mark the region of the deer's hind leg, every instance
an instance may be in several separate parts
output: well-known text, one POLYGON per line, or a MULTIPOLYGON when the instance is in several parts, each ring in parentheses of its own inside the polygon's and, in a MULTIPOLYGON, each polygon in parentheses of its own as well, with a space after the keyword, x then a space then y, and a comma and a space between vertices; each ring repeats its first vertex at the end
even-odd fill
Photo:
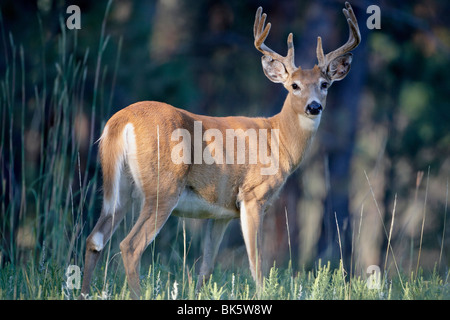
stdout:
POLYGON ((120 244, 120 248, 126 273, 128 285, 133 299, 139 299, 140 295, 140 283, 139 279, 140 271, 140 262, 143 253, 148 246, 155 238, 169 217, 179 200, 181 186, 175 190, 174 186, 165 187, 161 186, 158 197, 154 195, 146 195, 143 206, 138 219, 130 232, 127 236, 120 244))
POLYGON ((130 210, 132 203, 133 184, 130 177, 122 169, 117 180, 119 184, 117 191, 109 200, 106 196, 104 199, 101 214, 94 228, 86 240, 86 249, 83 281, 81 293, 86 296, 90 290, 90 284, 92 276, 102 251, 124 217, 126 213, 130 210))

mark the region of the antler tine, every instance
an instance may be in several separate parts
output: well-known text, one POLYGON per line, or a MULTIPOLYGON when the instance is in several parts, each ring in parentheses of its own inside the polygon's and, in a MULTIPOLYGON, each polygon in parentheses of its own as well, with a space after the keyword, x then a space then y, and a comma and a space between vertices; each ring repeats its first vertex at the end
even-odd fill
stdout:
POLYGON ((329 56, 335 52, 339 55, 345 53, 354 49, 360 43, 361 39, 360 33, 356 17, 350 4, 347 1, 345 4, 346 8, 342 9, 344 14, 347 19, 347 22, 349 26, 349 38, 347 42, 343 46, 336 50, 328 54, 329 56))
POLYGON ((294 55, 293 34, 291 33, 289 34, 287 42, 288 50, 286 57, 283 56, 274 51, 266 45, 264 43, 270 31, 271 27, 271 23, 269 23, 264 27, 266 21, 267 15, 262 13, 262 7, 259 7, 256 13, 254 27, 254 37, 255 39, 254 44, 257 50, 271 57, 275 60, 279 60, 284 64, 290 74, 296 69, 294 61, 294 55))
POLYGON ((317 46, 316 53, 318 61, 318 66, 324 66, 325 64, 325 58, 322 46, 322 41, 320 35, 317 39, 317 46))
POLYGON ((255 19, 254 30, 254 37, 255 39, 254 44, 257 49, 264 54, 271 56, 278 59, 282 58, 282 56, 275 52, 264 44, 264 40, 265 41, 270 31, 271 27, 271 23, 269 23, 264 27, 267 15, 262 13, 262 7, 259 7, 256 13, 255 19))
POLYGON ((291 65, 295 68, 295 56, 293 40, 293 33, 290 33, 288 36, 287 42, 288 52, 286 57, 289 61, 291 65))
POLYGON ((357 20, 352 8, 350 4, 346 1, 343 11, 348 23, 349 29, 349 37, 347 41, 344 45, 333 51, 324 56, 321 39, 322 38, 318 37, 316 53, 317 53, 318 63, 319 67, 326 67, 329 62, 342 55, 352 50, 358 46, 361 40, 361 37, 357 20))

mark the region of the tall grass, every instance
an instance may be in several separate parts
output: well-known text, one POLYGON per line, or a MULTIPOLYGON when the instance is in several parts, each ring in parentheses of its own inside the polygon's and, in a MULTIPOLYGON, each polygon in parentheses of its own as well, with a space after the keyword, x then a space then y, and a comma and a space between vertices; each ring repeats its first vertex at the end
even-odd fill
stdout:
MULTIPOLYGON (((39 79, 29 78, 25 58, 26 46, 16 44, 13 35, 6 30, 0 15, 0 22, 5 68, 0 81, 0 108, 1 112, 0 145, 0 172, 1 192, 0 203, 1 217, 0 221, 1 243, 0 265, 10 268, 24 268, 13 275, 13 283, 19 283, 19 278, 30 279, 29 269, 32 264, 44 273, 58 264, 62 268, 70 264, 81 265, 81 258, 84 246, 83 228, 91 226, 98 209, 99 167, 95 163, 96 151, 91 146, 102 125, 96 116, 106 120, 111 106, 116 72, 119 65, 117 58, 113 71, 112 82, 100 81, 100 76, 108 74, 108 66, 103 64, 102 58, 110 39, 105 34, 105 24, 110 1, 104 18, 97 56, 93 90, 88 89, 89 59, 90 51, 88 47, 84 52, 78 47, 78 30, 67 30, 64 21, 60 18, 60 32, 56 38, 45 41, 42 20, 38 17, 41 36, 41 52, 28 52, 27 56, 36 55, 40 62, 39 79), (105 92, 110 92, 109 100, 98 97, 105 92), (83 145, 85 136, 90 142, 87 148, 83 145), (57 53, 51 61, 46 61, 53 52, 57 53), (88 102, 87 95, 92 92, 92 103, 88 102), (89 132, 83 130, 88 122, 89 132)), ((120 57, 121 40, 117 50, 117 57, 120 57)), ((45 287, 45 281, 40 285, 45 287)))
MULTIPOLYGON (((317 266, 314 270, 297 272, 293 275, 289 269, 280 269, 274 265, 265 279, 262 290, 257 290, 249 272, 240 270, 221 270, 220 265, 211 278, 202 288, 199 292, 195 292, 196 280, 192 277, 187 277, 183 280, 183 271, 181 265, 174 266, 168 272, 167 267, 157 262, 149 267, 147 274, 141 277, 142 299, 162 300, 183 299, 193 300, 197 299, 204 300, 253 300, 258 299, 281 300, 345 300, 349 299, 358 300, 364 299, 377 300, 418 299, 450 299, 450 285, 447 278, 443 279, 436 271, 427 276, 421 274, 401 275, 402 280, 396 277, 390 279, 382 277, 379 287, 371 289, 367 284, 367 279, 360 276, 355 276, 350 280, 343 275, 342 264, 340 268, 332 269, 330 262, 323 264, 319 261, 317 266)), ((79 290, 69 290, 65 282, 66 278, 64 268, 47 265, 41 271, 31 260, 27 265, 18 269, 11 265, 6 266, 0 273, 0 299, 55 299, 59 300, 76 299, 80 294, 79 290)), ((88 297, 93 300, 116 299, 130 299, 130 292, 127 286, 125 277, 123 273, 110 276, 105 286, 101 275, 94 278, 92 294, 88 297)))

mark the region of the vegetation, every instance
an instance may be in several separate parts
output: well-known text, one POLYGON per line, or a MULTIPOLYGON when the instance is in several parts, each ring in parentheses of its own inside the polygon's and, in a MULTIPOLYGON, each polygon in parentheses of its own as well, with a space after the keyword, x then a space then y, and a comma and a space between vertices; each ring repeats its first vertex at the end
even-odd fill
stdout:
MULTIPOLYGON (((221 270, 220 266, 211 278, 198 293, 195 291, 196 279, 193 268, 185 270, 185 275, 181 265, 167 270, 167 266, 156 264, 148 269, 148 273, 141 278, 142 291, 142 299, 163 300, 168 299, 197 300, 253 300, 258 299, 281 300, 355 300, 368 299, 373 300, 450 299, 450 285, 447 278, 443 279, 435 272, 424 276, 422 271, 417 275, 403 275, 391 278, 382 277, 378 287, 371 287, 366 284, 368 280, 359 276, 343 276, 342 268, 332 269, 329 263, 323 265, 319 259, 317 267, 311 271, 303 270, 294 274, 292 269, 288 268, 283 270, 273 266, 264 281, 263 289, 258 292, 249 273, 242 271, 221 270)), ((9 265, 0 272, 0 299, 48 299, 57 300, 78 299, 81 290, 72 290, 67 287, 65 270, 59 266, 51 266, 48 262, 41 266, 31 264, 17 268, 9 265)), ((110 299, 129 299, 130 295, 123 272, 109 274, 105 283, 104 269, 97 272, 98 277, 94 278, 92 293, 89 299, 97 300, 110 299)))

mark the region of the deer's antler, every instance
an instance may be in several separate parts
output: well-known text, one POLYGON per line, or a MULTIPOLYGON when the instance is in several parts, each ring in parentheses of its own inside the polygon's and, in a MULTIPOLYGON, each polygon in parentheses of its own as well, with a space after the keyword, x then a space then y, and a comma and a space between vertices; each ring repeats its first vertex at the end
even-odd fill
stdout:
POLYGON ((259 7, 256 13, 254 27, 254 44, 256 48, 265 55, 272 57, 272 59, 282 62, 289 74, 291 74, 298 68, 295 66, 294 57, 293 35, 294 34, 290 33, 287 40, 288 52, 285 57, 277 53, 264 44, 264 40, 265 41, 270 31, 271 26, 270 22, 264 27, 267 15, 262 13, 262 7, 259 7))
POLYGON ((330 62, 337 58, 354 49, 358 46, 361 40, 361 37, 356 17, 350 4, 346 1, 343 11, 348 23, 349 27, 349 39, 344 45, 337 49, 325 55, 322 48, 322 42, 321 37, 318 37, 317 42, 317 47, 316 51, 318 62, 318 66, 322 69, 326 69, 330 62))

